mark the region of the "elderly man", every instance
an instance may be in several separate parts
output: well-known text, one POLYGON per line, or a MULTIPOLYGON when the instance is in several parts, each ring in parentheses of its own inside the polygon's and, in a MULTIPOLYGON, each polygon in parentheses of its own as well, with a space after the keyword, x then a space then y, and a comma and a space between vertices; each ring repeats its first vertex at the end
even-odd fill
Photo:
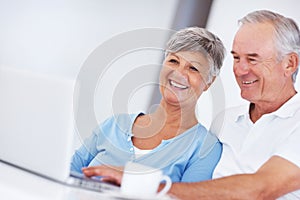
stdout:
POLYGON ((243 98, 249 101, 249 105, 227 110, 216 119, 211 128, 212 132, 216 133, 223 144, 223 151, 222 156, 214 172, 214 180, 194 183, 174 184, 170 192, 181 199, 282 199, 300 199, 300 117, 300 96, 295 89, 294 84, 298 70, 300 49, 300 37, 299 28, 293 20, 272 12, 263 10, 252 12, 240 20, 241 25, 235 36, 231 52, 234 60, 233 70, 243 98))

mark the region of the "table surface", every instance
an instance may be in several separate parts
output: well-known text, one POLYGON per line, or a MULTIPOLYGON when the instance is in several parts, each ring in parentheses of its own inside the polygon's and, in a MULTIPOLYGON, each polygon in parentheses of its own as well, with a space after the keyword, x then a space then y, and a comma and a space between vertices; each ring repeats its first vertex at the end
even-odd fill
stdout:
POLYGON ((66 200, 73 199, 71 200, 91 199, 95 199, 99 200, 104 199, 116 199, 107 194, 96 192, 91 191, 79 188, 73 187, 68 186, 39 176, 23 170, 9 165, 2 162, 0 162, 0 189, 1 199, 10 200, 20 200, 18 199, 27 200, 47 200, 66 200))
MULTIPOLYGON (((112 195, 98 192, 91 191, 84 189, 73 187, 56 182, 31 173, 7 164, 0 161, 0 191, 1 199, 10 200, 69 200, 99 200, 106 199, 104 200, 117 199, 128 199, 123 197, 113 197, 112 195)), ((170 199, 170 197, 165 197, 161 199, 170 199)))

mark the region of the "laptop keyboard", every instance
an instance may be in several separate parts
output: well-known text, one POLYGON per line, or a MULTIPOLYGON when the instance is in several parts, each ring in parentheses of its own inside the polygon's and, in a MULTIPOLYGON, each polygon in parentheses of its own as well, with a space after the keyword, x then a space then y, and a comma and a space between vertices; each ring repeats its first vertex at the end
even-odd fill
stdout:
POLYGON ((120 187, 117 186, 113 184, 101 181, 101 180, 91 178, 74 176, 75 175, 71 175, 68 180, 67 183, 70 185, 74 186, 91 190, 99 192, 107 192, 116 191, 116 192, 120 191, 120 187))

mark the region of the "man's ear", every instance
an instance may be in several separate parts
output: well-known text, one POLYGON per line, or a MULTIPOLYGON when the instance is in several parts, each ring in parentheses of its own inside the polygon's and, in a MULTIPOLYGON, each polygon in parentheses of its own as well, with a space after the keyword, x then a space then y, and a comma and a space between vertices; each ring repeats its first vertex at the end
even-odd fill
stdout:
POLYGON ((216 78, 216 77, 215 75, 212 79, 212 81, 210 83, 206 84, 206 88, 205 86, 204 91, 207 91, 208 89, 215 80, 216 78))
POLYGON ((298 69, 299 62, 299 58, 298 54, 297 54, 293 52, 293 53, 288 54, 286 58, 285 59, 284 63, 285 67, 285 74, 288 78, 289 77, 298 69))

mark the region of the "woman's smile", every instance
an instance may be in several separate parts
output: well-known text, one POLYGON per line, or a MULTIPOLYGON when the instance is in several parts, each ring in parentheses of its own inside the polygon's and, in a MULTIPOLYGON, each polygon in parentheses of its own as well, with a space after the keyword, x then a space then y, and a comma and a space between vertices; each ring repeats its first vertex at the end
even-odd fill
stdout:
POLYGON ((169 80, 169 84, 173 87, 175 87, 177 89, 186 89, 189 87, 187 85, 177 82, 173 80, 169 80))

